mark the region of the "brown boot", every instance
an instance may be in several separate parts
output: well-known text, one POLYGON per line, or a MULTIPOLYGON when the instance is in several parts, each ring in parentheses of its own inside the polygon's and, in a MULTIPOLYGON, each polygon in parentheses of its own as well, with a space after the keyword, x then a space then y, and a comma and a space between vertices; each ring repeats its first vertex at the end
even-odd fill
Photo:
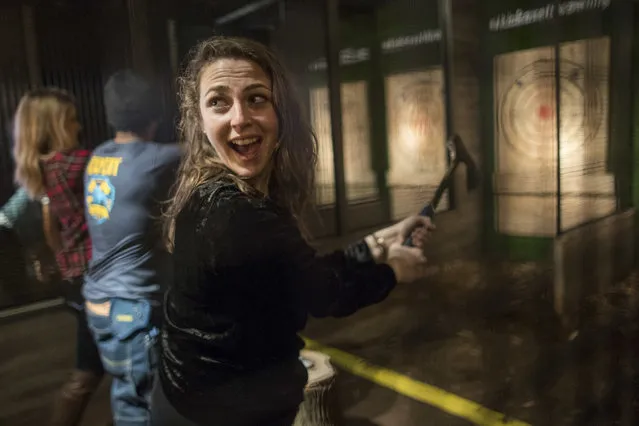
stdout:
POLYGON ((51 426, 77 426, 80 422, 83 413, 92 395, 96 389, 102 377, 97 375, 93 372, 74 370, 71 374, 69 378, 60 390, 55 401, 51 423, 51 426))

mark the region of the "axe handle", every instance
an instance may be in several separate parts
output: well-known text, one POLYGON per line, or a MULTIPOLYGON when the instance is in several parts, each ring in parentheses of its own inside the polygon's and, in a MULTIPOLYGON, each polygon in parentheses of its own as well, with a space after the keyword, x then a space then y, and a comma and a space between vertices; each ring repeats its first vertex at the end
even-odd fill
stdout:
MULTIPOLYGON (((429 204, 433 206, 434 209, 436 209, 445 191, 450 185, 452 176, 456 169, 459 164, 459 159, 455 159, 446 172, 444 176, 440 182, 429 204)), ((426 210, 424 208, 422 211, 426 210)), ((422 215, 422 213, 419 214, 422 215)))
MULTIPOLYGON (((454 161, 448 169, 437 188, 433 197, 429 203, 420 211, 419 215, 428 217, 433 219, 435 214, 435 210, 445 190, 449 187, 451 180, 453 174, 459 163, 459 159, 455 159, 454 161)), ((409 235, 402 245, 406 246, 413 246, 412 237, 409 235)))

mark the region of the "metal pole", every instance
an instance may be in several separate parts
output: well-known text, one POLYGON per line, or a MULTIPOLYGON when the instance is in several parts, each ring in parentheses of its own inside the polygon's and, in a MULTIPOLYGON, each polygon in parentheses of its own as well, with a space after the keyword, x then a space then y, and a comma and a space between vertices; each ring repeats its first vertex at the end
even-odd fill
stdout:
POLYGON ((328 84, 333 154, 335 186, 335 207, 336 229, 337 235, 342 235, 347 227, 347 205, 345 179, 342 122, 341 93, 340 68, 339 60, 340 50, 339 19, 339 0, 326 0, 326 12, 325 16, 328 84))
POLYGON ((561 146, 561 120, 560 116, 561 110, 561 78, 560 59, 561 37, 561 23, 557 15, 559 8, 560 0, 556 0, 555 5, 555 14, 553 18, 555 21, 555 35, 556 39, 555 46, 554 64, 555 72, 555 101, 556 137, 557 145, 556 156, 557 160, 556 165, 556 190, 557 194, 556 219, 556 235, 562 234, 561 207, 561 146))
POLYGON ((450 137, 453 133, 452 91, 451 92, 452 84, 453 69, 452 58, 452 24, 451 19, 452 13, 450 0, 439 0, 438 4, 439 14, 439 25, 441 33, 440 49, 443 71, 445 111, 446 117, 445 116, 446 136, 450 137))
MULTIPOLYGON (((444 100, 445 122, 445 136, 447 140, 454 133, 453 116, 453 101, 452 90, 453 68, 452 53, 453 49, 452 44, 452 13, 450 0, 438 0, 438 15, 439 27, 441 32, 440 49, 440 54, 443 72, 444 91, 443 96, 444 100)), ((448 190, 449 208, 453 209, 455 205, 455 185, 453 176, 451 185, 448 190)), ((452 159, 448 158, 449 163, 452 159)))
POLYGON ((171 77, 171 81, 173 82, 177 76, 179 69, 179 63, 178 40, 176 24, 176 19, 167 19, 167 33, 168 39, 169 57, 172 74, 171 77))

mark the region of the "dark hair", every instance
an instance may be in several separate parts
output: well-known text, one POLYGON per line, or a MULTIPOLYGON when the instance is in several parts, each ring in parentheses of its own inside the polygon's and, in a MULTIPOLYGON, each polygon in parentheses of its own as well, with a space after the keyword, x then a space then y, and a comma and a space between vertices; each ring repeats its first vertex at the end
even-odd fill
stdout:
POLYGON ((104 102, 107 120, 115 131, 123 131, 141 134, 147 130, 150 124, 161 116, 160 101, 152 84, 141 76, 130 70, 121 70, 111 75, 104 88, 104 102))
POLYGON ((274 105, 279 123, 279 146, 273 154, 273 166, 269 182, 269 195, 276 203, 290 212, 298 221, 303 231, 302 215, 314 191, 315 171, 317 156, 317 140, 306 117, 287 73, 278 58, 263 44, 244 38, 215 36, 199 43, 191 53, 191 58, 179 81, 180 111, 180 141, 185 144, 185 152, 179 169, 172 199, 166 212, 165 235, 167 246, 171 249, 175 220, 196 188, 207 181, 230 178, 245 192, 252 192, 250 185, 231 172, 219 159, 215 150, 203 132, 199 103, 200 81, 203 70, 209 65, 222 58, 245 59, 258 64, 271 80, 274 105))

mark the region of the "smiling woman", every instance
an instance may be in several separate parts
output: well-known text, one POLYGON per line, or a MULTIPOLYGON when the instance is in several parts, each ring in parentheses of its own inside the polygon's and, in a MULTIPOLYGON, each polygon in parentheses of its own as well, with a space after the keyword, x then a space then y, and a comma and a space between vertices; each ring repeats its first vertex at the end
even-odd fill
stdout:
POLYGON ((298 355, 304 343, 296 334, 305 327, 307 316, 345 316, 384 299, 397 283, 411 282, 424 276, 426 263, 422 250, 430 224, 427 218, 411 217, 345 249, 320 258, 299 231, 301 212, 312 193, 316 156, 316 141, 287 76, 276 57, 265 46, 246 39, 216 37, 202 42, 196 49, 181 81, 181 130, 185 151, 172 201, 166 214, 166 239, 173 251, 174 279, 167 292, 158 381, 152 400, 152 425, 290 426, 293 422, 307 381, 307 372, 298 355), (413 228, 416 247, 404 247, 402 242, 413 228))
POLYGON ((270 79, 257 64, 248 60, 225 58, 208 65, 202 72, 200 87, 200 108, 204 132, 223 162, 237 175, 248 180, 263 193, 268 193, 268 172, 267 167, 278 143, 278 118, 273 104, 270 79))
POLYGON ((283 65, 261 44, 245 39, 220 37, 207 40, 194 47, 189 65, 180 79, 181 117, 179 128, 182 140, 188 147, 179 175, 173 203, 169 207, 165 229, 169 247, 172 243, 175 217, 182 209, 196 187, 211 179, 228 178, 246 193, 255 190, 277 198, 277 203, 289 210, 296 218, 300 217, 314 189, 314 165, 316 161, 316 141, 309 124, 305 120, 293 86, 285 76, 283 65), (245 148, 240 147, 256 139, 259 145, 245 148))

